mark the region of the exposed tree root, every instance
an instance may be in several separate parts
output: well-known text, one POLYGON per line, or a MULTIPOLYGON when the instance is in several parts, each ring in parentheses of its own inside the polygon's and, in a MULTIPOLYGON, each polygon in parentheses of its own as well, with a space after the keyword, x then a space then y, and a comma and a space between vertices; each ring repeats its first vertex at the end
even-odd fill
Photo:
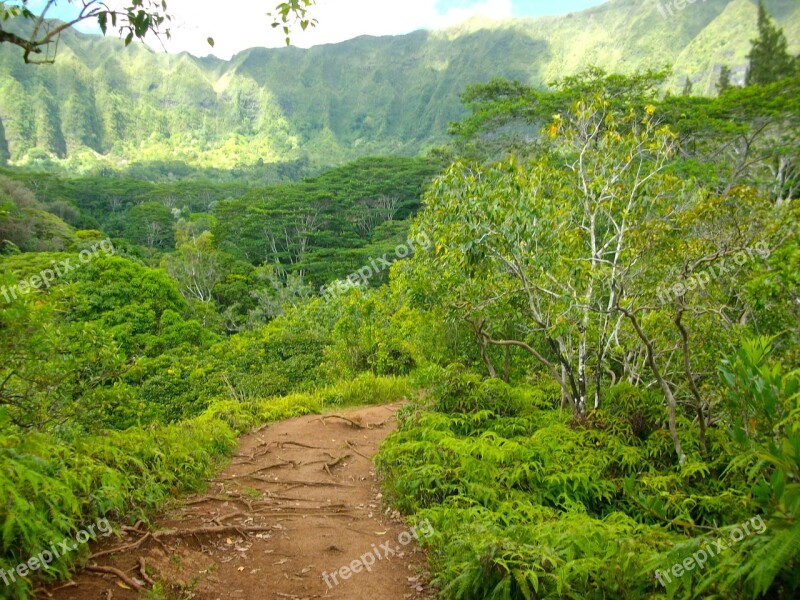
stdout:
POLYGON ((194 535, 201 535, 205 534, 209 535, 236 532, 241 533, 251 533, 258 532, 273 531, 273 527, 269 526, 238 526, 234 525, 228 526, 225 525, 221 526, 208 526, 183 529, 176 529, 164 530, 152 533, 152 536, 157 539, 164 537, 184 537, 194 535))
POLYGON ((354 443, 349 440, 346 443, 348 447, 349 448, 354 452, 360 456, 371 462, 372 458, 362 453, 358 450, 356 448, 354 444, 354 443))
POLYGON ((86 566, 86 571, 91 572, 105 574, 110 574, 115 576, 125 583, 129 587, 138 591, 144 591, 145 588, 135 581, 125 573, 118 569, 108 566, 99 566, 95 564, 86 566))
POLYGON ((339 419, 348 423, 353 427, 357 429, 370 429, 374 426, 370 425, 365 425, 349 418, 339 415, 325 415, 318 418, 325 424, 325 419, 339 419))
MULTIPOLYGON (((268 492, 270 499, 286 501, 293 502, 317 502, 317 500, 308 498, 290 497, 291 496, 276 495, 268 492)), ((272 503, 275 504, 280 504, 278 503, 272 503)))
POLYGON ((269 448, 268 450, 269 443, 263 442, 252 449, 254 450, 249 454, 237 454, 232 458, 243 458, 252 461, 256 459, 269 453, 269 448), (265 449, 261 452, 259 452, 260 447, 265 449))
POLYGON ((204 496, 200 498, 184 502, 185 505, 191 505, 202 504, 208 502, 214 501, 221 502, 229 502, 241 500, 241 496, 237 494, 230 494, 227 496, 204 496))
POLYGON ((264 480, 269 483, 279 485, 291 485, 315 487, 357 487, 353 485, 335 482, 324 482, 326 481, 319 482, 311 481, 289 480, 274 481, 272 480, 264 480))
POLYGON ((282 441, 280 442, 276 442, 276 444, 279 448, 283 448, 284 446, 289 445, 309 449, 325 449, 323 448, 292 441, 282 441))
MULTIPOLYGON (((148 532, 140 539, 133 543, 96 553, 90 556, 90 560, 105 556, 137 548, 150 538, 160 544, 160 538, 175 537, 181 537, 199 534, 217 534, 228 533, 235 531, 243 535, 246 532, 255 532, 270 531, 274 528, 266 526, 240 526, 234 525, 228 526, 220 524, 216 526, 200 527, 194 528, 165 530, 154 532, 148 532)), ((224 516, 222 520, 235 516, 245 514, 240 512, 224 516)), ((217 522, 220 518, 215 519, 217 522)))
POLYGON ((146 565, 144 557, 139 557, 138 561, 140 574, 143 580, 149 584, 149 585, 153 586, 157 583, 146 573, 146 565))
POLYGON ((266 507, 255 512, 262 514, 271 510, 272 510, 272 514, 284 514, 303 513, 307 514, 313 512, 319 512, 323 513, 328 512, 332 513, 335 509, 339 509, 337 512, 341 513, 347 506, 343 504, 331 504, 315 507, 289 507, 285 506, 277 510, 272 507, 266 507))
POLYGON ((222 526, 222 521, 224 521, 237 516, 243 516, 247 513, 240 511, 236 511, 226 515, 215 517, 211 520, 219 526, 222 526))
MULTIPOLYGON (((73 581, 70 581, 62 585, 52 589, 51 592, 55 592, 64 589, 72 587, 77 587, 78 584, 73 581)), ((48 592, 48 596, 52 596, 52 593, 48 592)))
POLYGON ((342 456, 338 458, 332 462, 323 464, 323 469, 333 478, 332 469, 333 469, 346 459, 351 457, 352 455, 347 454, 342 456))
POLYGON ((293 468, 297 467, 296 461, 288 461, 284 460, 283 462, 272 465, 270 465, 236 476, 224 478, 223 481, 232 481, 251 476, 261 472, 273 469, 282 468, 289 466, 293 468))
POLYGON ((143 544, 148 539, 152 538, 152 534, 148 531, 144 536, 137 541, 133 543, 112 549, 99 552, 92 554, 89 559, 93 560, 100 557, 125 551, 137 548, 143 544))

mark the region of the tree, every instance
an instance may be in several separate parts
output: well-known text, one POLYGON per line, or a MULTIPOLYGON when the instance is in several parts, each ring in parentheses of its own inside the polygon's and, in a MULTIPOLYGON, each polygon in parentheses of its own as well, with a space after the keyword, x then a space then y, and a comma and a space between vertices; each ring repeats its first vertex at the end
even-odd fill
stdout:
POLYGON ((17 181, 0 176, 0 254, 8 248, 16 248, 26 251, 35 249, 35 238, 36 234, 34 220, 29 217, 28 211, 42 208, 31 191, 17 181))
POLYGON ((727 65, 723 65, 720 70, 719 80, 716 84, 716 88, 719 95, 723 94, 727 90, 733 86, 731 78, 732 74, 731 69, 727 65))
POLYGON ((10 156, 8 145, 6 140, 6 136, 5 129, 3 125, 2 119, 0 119, 0 165, 4 165, 8 160, 10 156))
POLYGON ((302 265, 312 244, 313 238, 323 226, 323 204, 288 210, 278 209, 268 210, 263 213, 267 218, 262 227, 264 240, 269 250, 269 260, 276 265, 285 265, 297 268, 301 278, 305 273, 302 265))
POLYGON ((175 238, 172 215, 170 210, 158 202, 146 202, 132 208, 126 215, 125 232, 126 237, 134 243, 148 248, 151 254, 157 249, 164 250, 174 247, 175 238))
POLYGON ((180 290, 185 299, 206 302, 212 301, 214 288, 225 278, 226 274, 217 251, 213 247, 213 235, 207 231, 197 236, 193 235, 188 239, 180 240, 177 252, 166 258, 166 269, 170 276, 178 282, 180 290))
POLYGON ((672 152, 672 135, 660 128, 649 107, 642 121, 635 112, 615 112, 608 98, 598 94, 576 103, 564 116, 558 116, 549 129, 553 141, 550 148, 528 165, 512 159, 485 168, 456 165, 432 187, 426 199, 427 206, 418 225, 435 239, 436 248, 413 259, 423 267, 422 278, 438 271, 445 301, 453 312, 473 327, 484 357, 489 346, 522 348, 538 361, 561 386, 564 398, 577 415, 598 404, 608 350, 616 340, 621 318, 614 310, 618 301, 617 281, 626 268, 637 219, 654 218, 675 192, 662 182, 661 172, 672 152), (591 406, 588 401, 590 388, 594 388, 591 406))
MULTIPOLYGON (((716 193, 703 189, 702 180, 683 174, 682 139, 663 123, 676 117, 654 105, 623 102, 617 107, 598 81, 598 87, 558 115, 540 138, 548 138, 528 162, 511 159, 485 166, 457 164, 430 188, 417 227, 435 241, 434 248, 413 257, 414 278, 431 290, 422 299, 442 306, 449 320, 464 322, 472 328, 489 376, 498 376, 492 353, 509 347, 523 350, 562 388, 562 398, 579 417, 602 404, 602 389, 619 381, 656 387, 663 393, 669 430, 679 461, 684 465, 688 455, 679 436, 679 425, 690 410, 699 422, 699 449, 706 452, 705 427, 714 408, 706 387, 716 359, 708 350, 736 338, 740 329, 757 319, 742 292, 745 273, 757 267, 766 248, 777 248, 787 233, 776 228, 791 221, 769 196, 739 185, 716 193)), ((747 123, 773 106, 779 121, 789 98, 786 81, 771 86, 737 89, 719 99, 679 98, 681 107, 713 105, 715 110, 703 113, 709 119, 735 98, 741 102, 738 111, 749 111, 747 123), (762 98, 747 97, 769 91, 770 102, 764 105, 762 98)))
POLYGON ((359 208, 358 212, 353 216, 353 223, 362 235, 369 236, 377 226, 384 222, 394 220, 399 209, 400 200, 397 195, 388 195, 384 194, 377 198, 367 198, 359 200, 357 204, 359 208))
POLYGON ((748 58, 750 62, 745 81, 746 85, 769 84, 794 75, 797 70, 796 60, 787 52, 787 41, 782 29, 775 26, 762 1, 759 5, 758 22, 758 38, 751 40, 752 46, 748 58))
POLYGON ((763 86, 733 86, 717 98, 706 98, 675 96, 666 99, 658 105, 665 122, 679 133, 680 155, 685 161, 681 167, 687 175, 700 177, 710 188, 720 192, 728 191, 739 185, 750 185, 771 196, 777 205, 796 197, 800 170, 800 77, 793 77, 763 86))
POLYGON ((71 322, 60 319, 58 307, 41 301, 33 294, 15 299, 0 312, 0 384, 0 409, 5 409, 12 422, 27 431, 43 431, 63 427, 66 422, 83 420, 87 424, 97 417, 105 385, 122 373, 124 359, 107 328, 97 323, 71 322))
MULTIPOLYGON (((95 20, 103 34, 107 33, 109 26, 118 30, 127 47, 134 39, 144 40, 148 33, 158 38, 170 38, 169 24, 173 17, 167 12, 167 0, 129 0, 118 8, 112 9, 102 0, 81 0, 79 12, 67 22, 49 20, 47 14, 57 4, 57 0, 47 0, 42 5, 31 0, 20 0, 15 4, 0 0, 0 44, 7 43, 20 47, 23 51, 23 60, 29 64, 50 64, 54 62, 58 41, 61 33, 82 22, 95 20), (2 24, 13 18, 13 28, 23 30, 13 31, 4 28, 2 24)), ((267 13, 274 20, 272 27, 283 27, 288 46, 292 27, 299 25, 303 31, 318 22, 308 16, 308 8, 315 4, 316 0, 291 0, 277 5, 274 13, 267 13)), ((214 47, 214 39, 210 36, 207 43, 214 47)), ((78 4, 77 0, 65 0, 71 4, 78 4)))
POLYGON ((255 278, 263 285, 250 294, 256 302, 256 308, 249 312, 248 319, 250 327, 260 326, 285 313, 288 307, 296 306, 301 302, 313 297, 314 289, 305 283, 301 275, 297 273, 288 273, 280 267, 267 263, 255 270, 255 278))
POLYGON ((459 122, 451 124, 450 133, 455 136, 457 150, 462 157, 484 161, 497 160, 513 152, 526 157, 535 153, 541 138, 540 132, 555 114, 568 110, 575 101, 600 91, 615 109, 657 103, 661 88, 670 73, 666 70, 658 71, 649 70, 628 75, 610 74, 598 67, 590 67, 577 74, 552 83, 555 92, 538 90, 517 81, 498 79, 468 87, 461 98, 469 114, 459 122))

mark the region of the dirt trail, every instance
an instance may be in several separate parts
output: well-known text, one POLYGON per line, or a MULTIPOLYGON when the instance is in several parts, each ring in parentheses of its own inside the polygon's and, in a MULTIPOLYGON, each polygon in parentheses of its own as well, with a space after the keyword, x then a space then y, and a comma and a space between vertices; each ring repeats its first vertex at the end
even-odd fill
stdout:
MULTIPOLYGON (((340 412, 336 415, 309 416, 276 423, 241 438, 238 453, 231 465, 211 485, 205 494, 185 499, 180 506, 154 522, 149 534, 129 528, 122 539, 115 538, 92 549, 95 555, 128 545, 136 547, 94 558, 89 564, 118 570, 134 584, 140 583, 150 590, 156 582, 167 593, 156 598, 216 600, 282 600, 324 598, 351 600, 395 600, 433 598, 424 589, 424 557, 415 542, 408 543, 407 527, 382 504, 371 459, 381 442, 395 427, 395 414, 401 403, 340 412), (341 578, 340 569, 376 549, 381 556, 370 569, 341 578), (323 573, 338 573, 336 579, 323 580, 323 573)), ((115 573, 81 573, 69 586, 49 591, 58 600, 99 599, 132 600, 140 597, 115 573)))

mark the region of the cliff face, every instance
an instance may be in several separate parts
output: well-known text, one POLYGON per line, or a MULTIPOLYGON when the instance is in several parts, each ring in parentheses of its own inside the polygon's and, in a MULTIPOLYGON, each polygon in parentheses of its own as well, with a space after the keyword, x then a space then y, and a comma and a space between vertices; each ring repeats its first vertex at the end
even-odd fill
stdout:
MULTIPOLYGON (((12 161, 41 156, 69 157, 105 155, 116 161, 178 161, 200 167, 233 168, 237 166, 307 159, 314 165, 332 165, 364 154, 412 154, 445 140, 448 123, 461 115, 459 96, 467 85, 497 77, 515 78, 538 86, 591 65, 621 72, 672 65, 675 75, 670 84, 677 92, 687 76, 694 82, 694 93, 711 93, 721 65, 726 64, 742 79, 750 42, 756 31, 756 3, 752 0, 707 0, 676 9, 673 0, 614 0, 593 9, 563 17, 490 22, 474 20, 449 30, 390 37, 361 37, 343 43, 310 48, 250 49, 226 61, 157 53, 142 46, 124 47, 119 40, 67 32, 61 40, 57 62, 53 67, 24 66, 16 48, 0 46, 0 158, 5 148, 12 161)), ((784 30, 796 54, 800 49, 800 4, 793 0, 769 0, 767 7, 784 30)))

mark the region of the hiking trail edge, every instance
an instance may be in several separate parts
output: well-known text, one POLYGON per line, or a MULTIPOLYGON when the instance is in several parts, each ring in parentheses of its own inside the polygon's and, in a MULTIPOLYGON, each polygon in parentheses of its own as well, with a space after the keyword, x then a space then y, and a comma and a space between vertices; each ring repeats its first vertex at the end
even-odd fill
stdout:
MULTIPOLYGON (((113 536, 93 546, 89 568, 69 582, 38 593, 37 597, 61 600, 136 600, 144 590, 159 590, 148 598, 170 600, 308 600, 322 598, 349 600, 431 600, 435 596, 426 589, 425 557, 401 517, 383 504, 372 459, 382 441, 396 428, 395 416, 402 403, 341 411, 336 414, 312 415, 274 423, 239 438, 239 448, 230 466, 211 482, 206 492, 182 500, 148 528, 143 525, 123 528, 123 538, 113 536)), ((417 536, 427 536, 433 531, 420 526, 417 536)))

